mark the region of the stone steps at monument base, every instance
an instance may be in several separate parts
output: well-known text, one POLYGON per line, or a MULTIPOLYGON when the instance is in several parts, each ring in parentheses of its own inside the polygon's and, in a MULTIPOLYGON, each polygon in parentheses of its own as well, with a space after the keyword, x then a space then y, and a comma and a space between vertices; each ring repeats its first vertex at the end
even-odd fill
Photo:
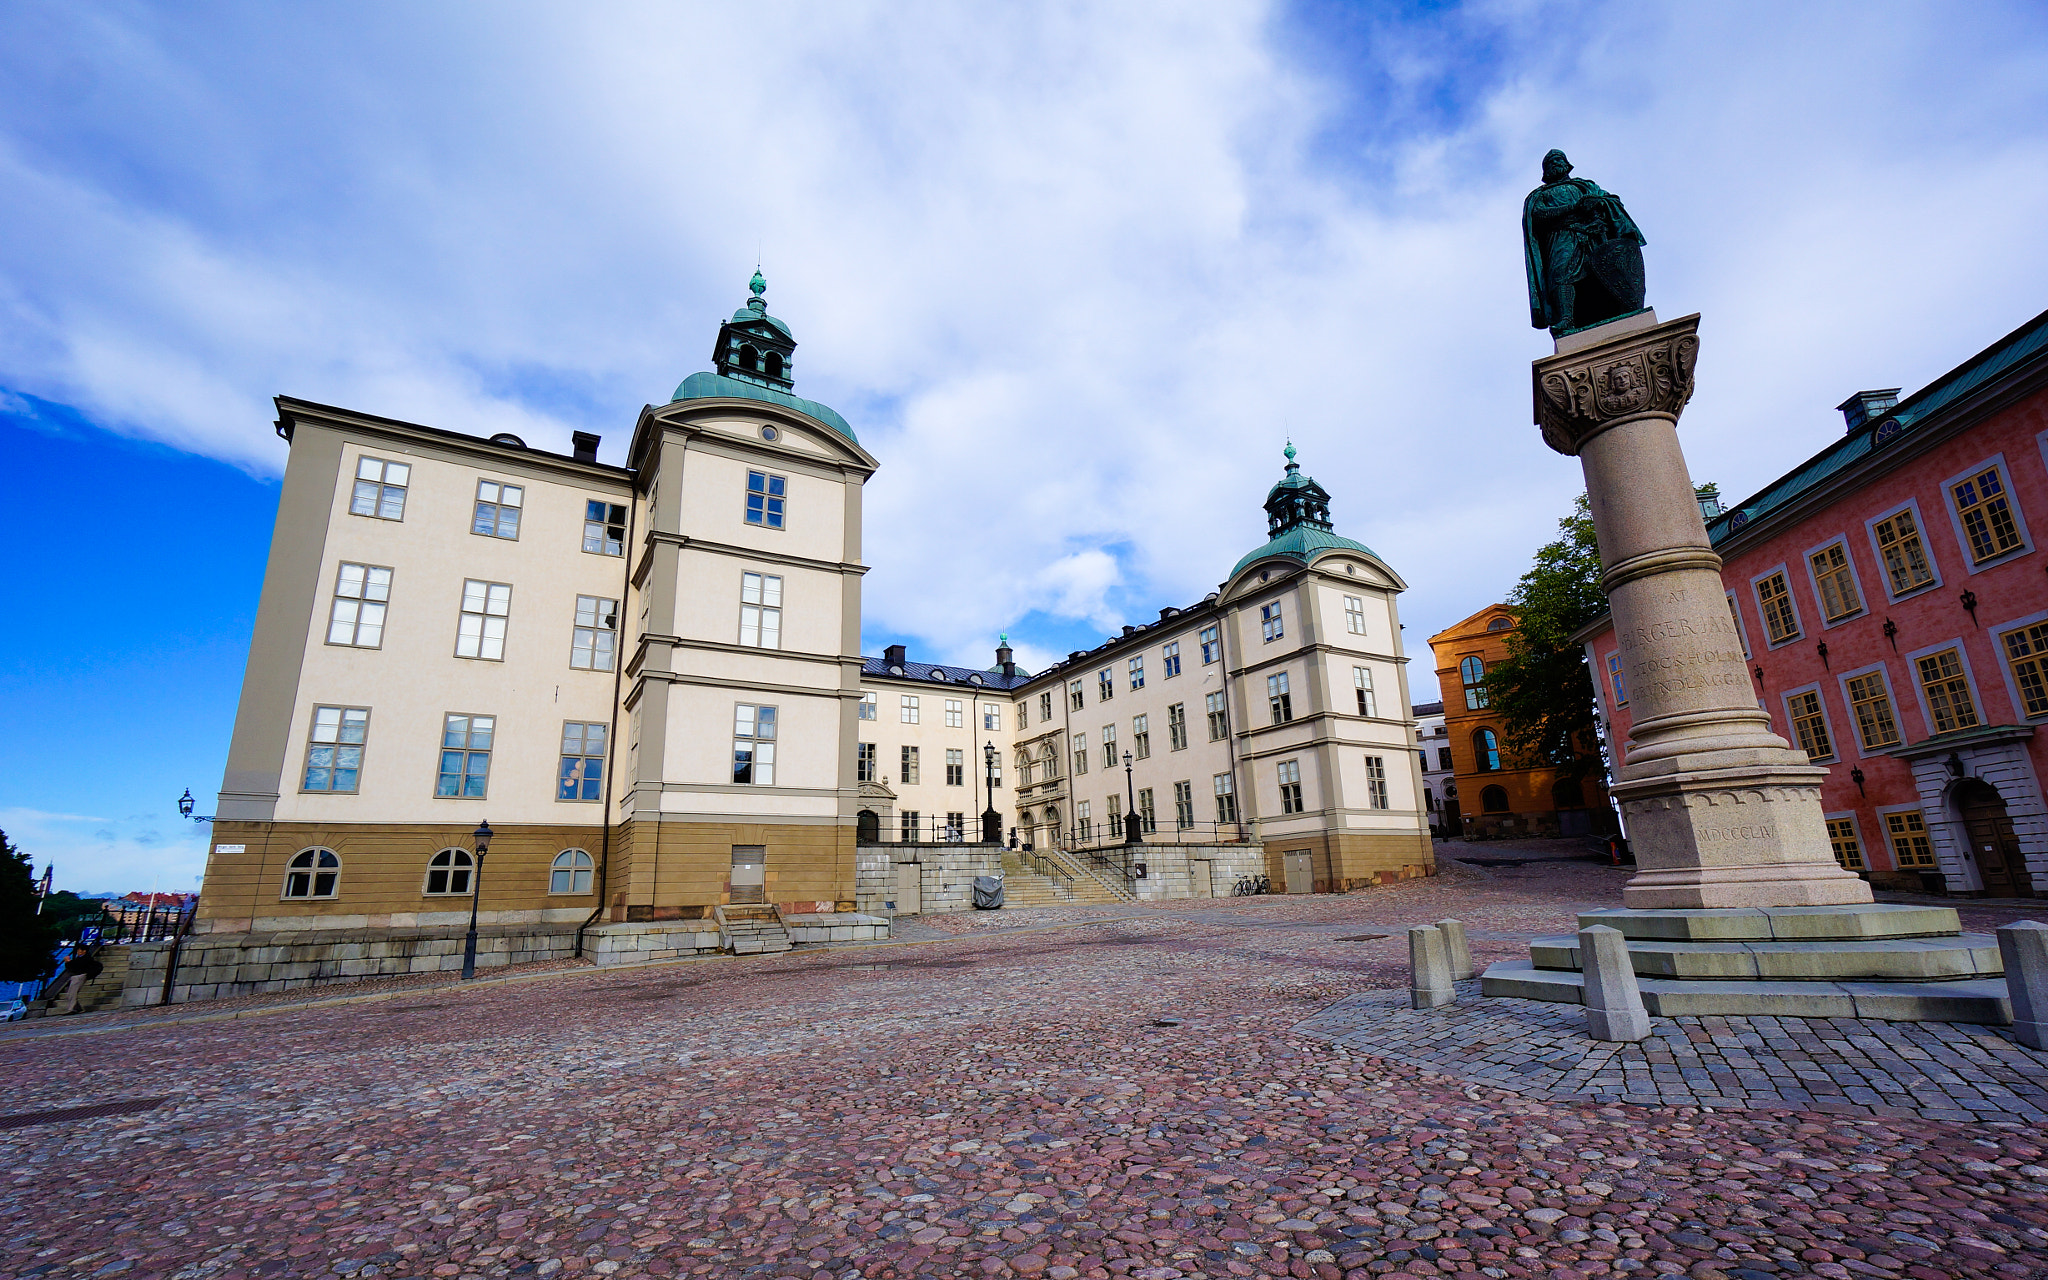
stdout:
MULTIPOLYGON (((1630 940, 1626 945, 1634 970, 1640 977, 1694 981, 1937 981, 2001 977, 2004 971, 1996 938, 1986 934, 1960 934, 1949 937, 1920 937, 1846 941, 1679 942, 1658 940, 1630 940)), ((1529 946, 1534 967, 1552 970, 1577 970, 1582 967, 1577 934, 1535 938, 1529 946)))
MULTIPOLYGON (((1658 1017, 1743 1015, 1815 1018, 1861 1018, 1890 1021, 1931 1021, 1997 1025, 2010 1024, 2012 1013, 2005 982, 2001 977, 1932 982, 1844 981, 1705 981, 1644 978, 1637 980, 1647 1011, 1658 1017)), ((1513 997, 1557 1003, 1583 1003, 1582 975, 1575 971, 1538 968, 1528 960, 1496 962, 1482 974, 1481 991, 1486 997, 1513 997)))
POLYGON ((1629 940, 1656 940, 1680 942, 1853 941, 1893 938, 1952 936, 1961 930, 1960 920, 1954 908, 1927 905, 1872 903, 1834 906, 1656 909, 1610 908, 1580 913, 1579 927, 1605 926, 1619 929, 1629 940))

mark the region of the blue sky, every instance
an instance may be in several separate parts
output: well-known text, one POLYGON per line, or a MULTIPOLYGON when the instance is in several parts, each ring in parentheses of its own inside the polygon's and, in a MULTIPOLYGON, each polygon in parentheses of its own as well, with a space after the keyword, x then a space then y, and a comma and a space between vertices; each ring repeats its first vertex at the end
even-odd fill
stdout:
POLYGON ((984 663, 1003 629, 1032 667, 1205 593, 1264 533, 1259 504, 1288 435, 1333 496, 1335 520, 1406 576, 1407 640, 1426 688, 1426 635, 1500 597, 1580 487, 1574 463, 1544 451, 1529 423, 1527 364, 1545 344, 1526 324, 1516 217, 1551 145, 1624 200, 1648 236, 1649 301, 1667 315, 1701 311, 1704 354, 1684 433, 1695 476, 1742 495, 1782 472, 1841 428, 1832 406, 1860 387, 1920 385, 2041 310, 2048 291, 2048 12, 2033 4, 1256 3, 1067 3, 1027 7, 833 4, 805 16, 709 5, 467 5, 13 5, 0 13, 0 482, 12 557, 0 651, 0 825, 76 889, 183 887, 200 868, 204 835, 170 808, 186 785, 209 806, 219 777, 285 449, 270 430, 275 393, 564 449, 571 430, 597 430, 615 460, 637 411, 695 370, 758 258, 801 345, 799 391, 841 409, 884 464, 868 490, 867 647, 902 640, 918 657, 984 663))

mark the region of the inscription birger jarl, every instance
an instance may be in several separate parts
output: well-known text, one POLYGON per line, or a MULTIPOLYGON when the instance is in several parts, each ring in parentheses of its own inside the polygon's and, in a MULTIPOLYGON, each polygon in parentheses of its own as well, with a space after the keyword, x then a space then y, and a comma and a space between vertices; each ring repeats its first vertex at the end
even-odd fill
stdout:
POLYGON ((1640 625, 1622 631, 1618 636, 1623 650, 1630 650, 1653 642, 1696 636, 1734 636, 1734 626, 1729 618, 1709 615, 1703 618, 1680 618, 1640 625))

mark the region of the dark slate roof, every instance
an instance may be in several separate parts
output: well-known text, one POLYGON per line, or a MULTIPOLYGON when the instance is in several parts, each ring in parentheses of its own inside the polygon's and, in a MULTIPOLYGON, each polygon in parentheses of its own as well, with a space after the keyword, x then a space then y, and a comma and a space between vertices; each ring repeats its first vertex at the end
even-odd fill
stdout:
POLYGON ((885 658, 863 656, 863 676, 887 677, 925 682, 936 685, 961 685, 1002 690, 1017 688, 1029 682, 1031 675, 1019 666, 1015 675, 1007 675, 995 670, 977 670, 959 667, 908 661, 902 664, 901 673, 893 671, 885 658))
POLYGON ((1718 547, 1750 524, 1795 500, 1799 495, 1876 453, 1939 416, 1941 411, 1988 383, 2028 363, 2048 357, 2048 311, 1880 415, 1855 428, 1791 472, 1706 524, 1711 544, 1718 547))
POLYGON ((1418 704, 1411 705, 1411 711, 1414 716, 1421 717, 1442 714, 1444 710, 1444 704, 1440 701, 1430 703, 1418 704))

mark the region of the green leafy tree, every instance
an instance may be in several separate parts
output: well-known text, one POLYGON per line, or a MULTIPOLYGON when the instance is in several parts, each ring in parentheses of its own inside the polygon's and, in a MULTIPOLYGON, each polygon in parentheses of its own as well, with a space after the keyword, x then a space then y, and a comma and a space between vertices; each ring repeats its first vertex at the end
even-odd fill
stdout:
POLYGON ((51 967, 53 951, 59 935, 56 922, 46 915, 38 916, 33 865, 29 855, 15 846, 0 831, 0 981, 25 982, 45 977, 51 967))
POLYGON ((1573 513, 1559 522, 1560 538, 1538 549, 1532 566, 1506 599, 1519 618, 1518 629, 1507 637, 1509 657, 1489 668, 1485 680, 1490 706, 1503 717, 1507 752, 1523 765, 1552 767, 1568 778, 1604 777, 1594 730, 1594 688, 1580 647, 1570 642, 1570 636, 1608 610, 1600 584, 1601 564, 1588 499, 1583 493, 1575 501, 1573 513))

